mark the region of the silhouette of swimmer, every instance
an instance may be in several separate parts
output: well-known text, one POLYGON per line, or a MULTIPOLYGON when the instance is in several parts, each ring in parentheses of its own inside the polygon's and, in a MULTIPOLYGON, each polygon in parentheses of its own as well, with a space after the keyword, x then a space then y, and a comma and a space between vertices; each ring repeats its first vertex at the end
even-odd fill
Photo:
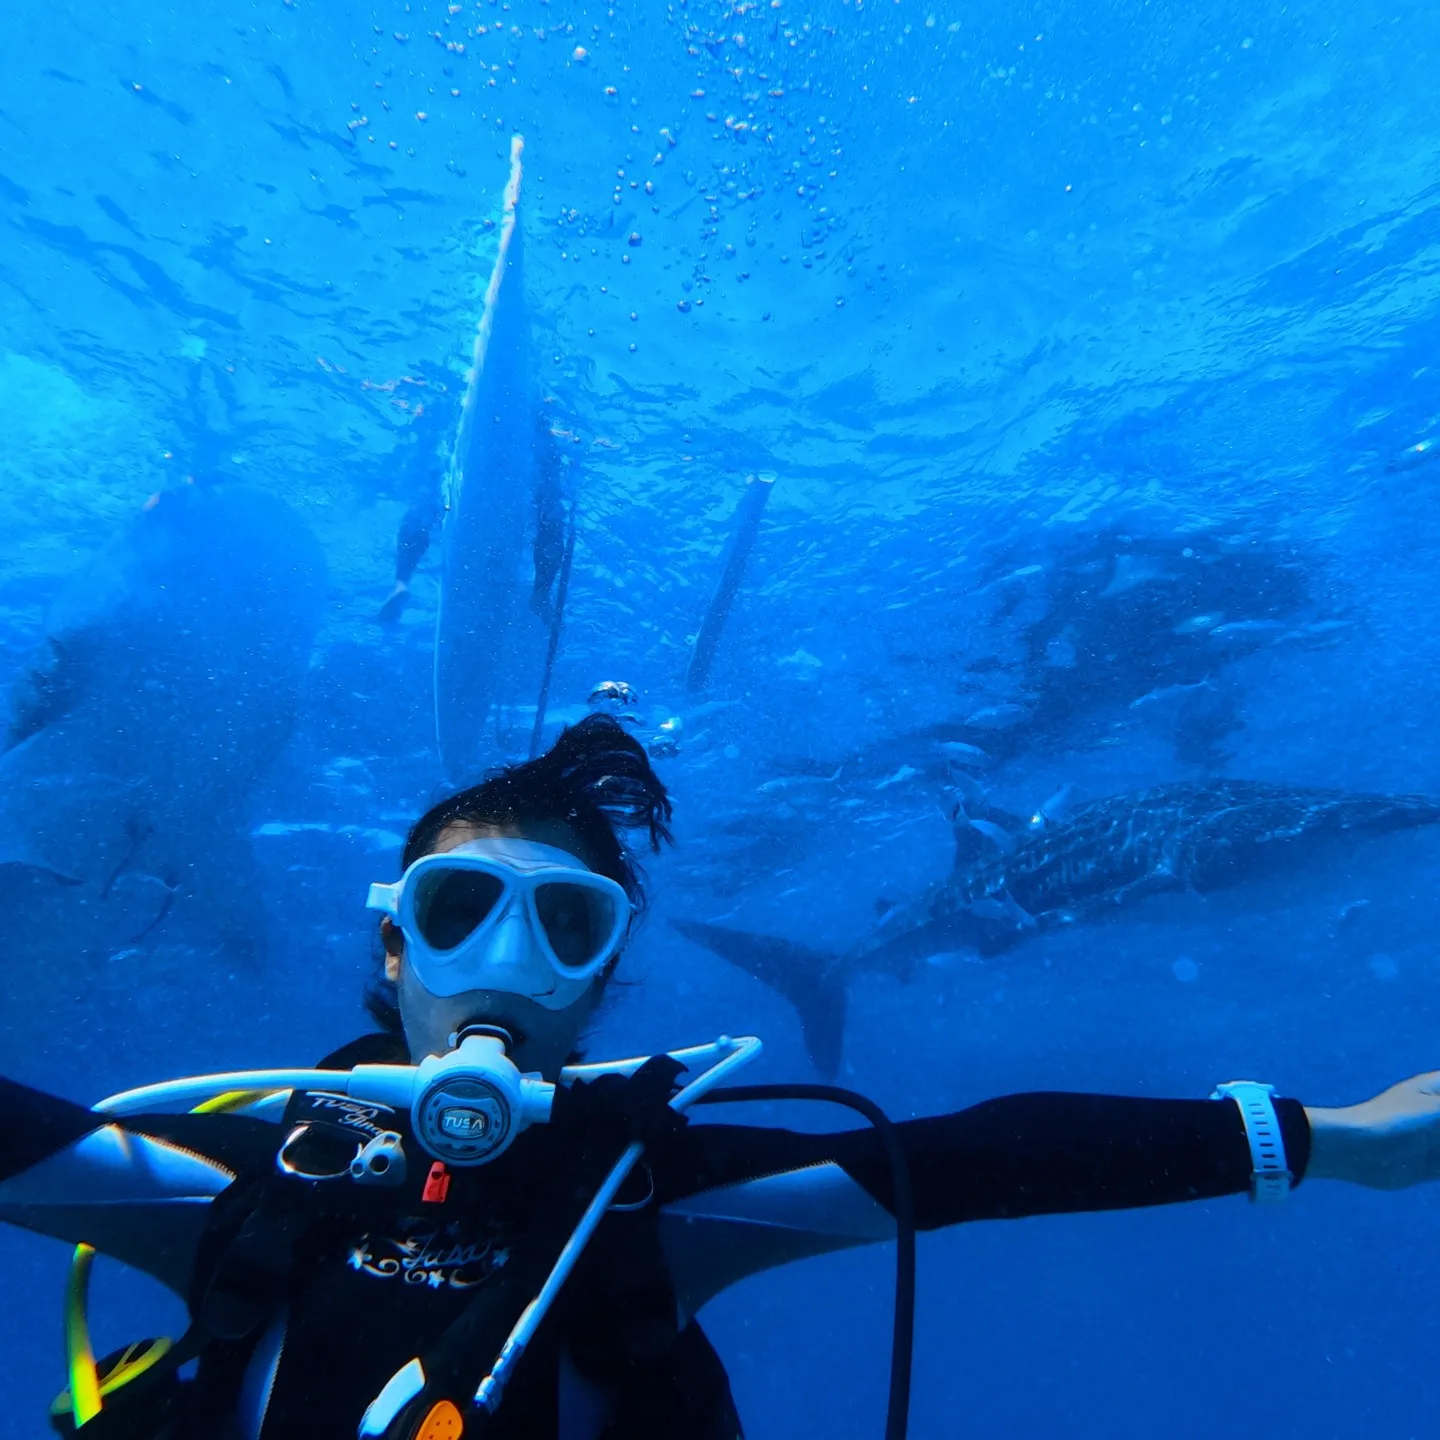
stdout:
MULTIPOLYGON (((430 407, 417 408, 411 443, 403 463, 401 490, 412 498, 400 522, 396 545, 394 588, 375 617, 382 623, 397 621, 410 597, 410 581, 429 549, 432 533, 443 517, 442 474, 446 457, 437 442, 443 427, 430 407)), ((534 533, 532 545, 533 579, 530 609, 549 626, 555 619, 555 589, 564 554, 567 510, 565 499, 565 461, 545 415, 537 413, 532 443, 534 462, 534 533)))
POLYGON ((399 453, 396 478, 398 492, 409 499, 397 535, 393 589, 375 617, 382 623, 397 621, 410 597, 409 583, 429 548, 431 532, 443 515, 442 477, 446 461, 445 439, 447 431, 445 407, 433 403, 416 406, 407 439, 399 453))
POLYGON ((567 464, 546 417, 538 414, 533 444, 534 462, 534 532, 532 551, 534 573, 530 608, 547 626, 554 624, 556 617, 556 586, 566 547, 567 512, 565 475, 567 464))

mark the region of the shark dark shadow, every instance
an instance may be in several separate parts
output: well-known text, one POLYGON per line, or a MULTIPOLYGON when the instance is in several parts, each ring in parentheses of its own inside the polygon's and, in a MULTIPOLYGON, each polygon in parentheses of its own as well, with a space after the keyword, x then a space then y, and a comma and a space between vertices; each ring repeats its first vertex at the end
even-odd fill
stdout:
POLYGON ((797 942, 696 921, 672 921, 682 934, 780 992, 797 1010, 811 1059, 822 1075, 835 1075, 841 1061, 849 980, 863 973, 885 974, 908 983, 932 956, 959 951, 999 956, 1039 933, 1118 918, 1155 897, 1205 896, 1288 875, 1322 873, 1377 836, 1440 823, 1440 796, 1367 794, 1248 781, 1170 784, 1096 800, 1067 814, 1056 799, 1023 818, 992 807, 960 804, 952 817, 957 851, 951 875, 906 901, 884 908, 871 934, 850 950, 831 954, 797 942))
POLYGON ((240 947, 258 930, 258 902, 244 814, 245 800, 287 739, 305 681, 325 587, 323 558, 313 534, 291 509, 273 496, 246 486, 184 484, 153 498, 120 536, 69 580, 53 606, 35 657, 15 679, 0 765, 0 890, 7 915, 6 1024, 85 994, 98 958, 181 931, 212 946, 240 947))

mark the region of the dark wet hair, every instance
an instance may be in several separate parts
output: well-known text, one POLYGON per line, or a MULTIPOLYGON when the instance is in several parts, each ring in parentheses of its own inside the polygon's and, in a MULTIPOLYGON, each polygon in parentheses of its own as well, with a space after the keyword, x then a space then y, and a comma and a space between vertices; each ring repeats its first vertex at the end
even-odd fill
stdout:
MULTIPOLYGON (((619 883, 631 901, 637 920, 648 904, 641 869, 622 835, 628 831, 645 831, 654 853, 671 840, 672 801, 643 747, 613 717, 595 713, 563 731, 551 749, 535 759, 496 770, 478 784, 437 803, 413 824, 401 855, 402 870, 434 849, 443 833, 452 825, 518 826, 561 823, 574 833, 580 858, 595 872, 619 883)), ((366 1009, 382 1029, 398 1034, 401 1026, 394 984, 382 978, 366 992, 366 1009)))

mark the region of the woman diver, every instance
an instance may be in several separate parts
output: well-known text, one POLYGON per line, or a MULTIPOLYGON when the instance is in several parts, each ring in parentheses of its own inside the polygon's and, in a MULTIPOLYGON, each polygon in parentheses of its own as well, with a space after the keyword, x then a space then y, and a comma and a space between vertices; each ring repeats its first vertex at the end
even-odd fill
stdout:
POLYGON ((693 1317, 708 1299, 747 1276, 795 1259, 896 1237, 899 1210, 924 1230, 974 1220, 1145 1206, 1243 1193, 1277 1200, 1307 1176, 1391 1189, 1440 1178, 1440 1074, 1420 1076, 1350 1109, 1316 1110, 1239 1081, 1206 1100, 1164 1101, 1081 1094, 1020 1094, 896 1126, 902 1168, 875 1128, 822 1135, 689 1121, 671 1105, 680 1066, 667 1058, 554 1089, 551 1111, 484 1165, 447 1164, 414 1142, 437 1112, 461 1154, 485 1102, 438 1112, 357 1099, 340 1074, 410 1075, 474 1045, 503 1046, 519 1069, 556 1082, 603 993, 645 895, 620 833, 644 831, 655 850, 669 838, 670 799, 640 746, 611 718, 595 715, 566 731, 550 751, 436 805, 409 833, 399 883, 373 886, 386 966, 369 1006, 382 1027, 321 1063, 337 1084, 298 1086, 263 1103, 226 1095, 195 1113, 108 1114, 0 1082, 7 1142, 0 1154, 0 1218, 146 1269, 187 1299, 192 1327, 166 1354, 158 1341, 93 1365, 82 1322, 71 1314, 71 1386, 51 1412, 58 1430, 95 1436, 433 1440, 481 1433, 532 1440, 733 1440, 742 1433, 723 1367, 693 1317), (528 1346, 508 1346, 512 1375, 497 1407, 469 1401, 623 1151, 644 1147, 528 1346))

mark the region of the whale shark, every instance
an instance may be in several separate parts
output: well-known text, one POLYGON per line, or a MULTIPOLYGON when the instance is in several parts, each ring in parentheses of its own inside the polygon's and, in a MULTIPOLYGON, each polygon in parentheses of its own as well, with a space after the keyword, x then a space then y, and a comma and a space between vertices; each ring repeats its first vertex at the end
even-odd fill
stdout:
POLYGON ((1065 815, 1042 806, 1027 817, 959 804, 952 815, 957 851, 952 873, 913 898, 887 908, 865 940, 844 953, 823 952, 801 943, 691 920, 671 920, 681 934, 779 991, 797 1010, 810 1056, 820 1074, 834 1076, 841 1056, 849 979, 863 973, 880 973, 907 982, 931 955, 968 950, 987 956, 1002 953, 1043 932, 1120 915, 1152 896, 1169 891, 1207 894, 1324 858, 1327 851, 1374 835, 1440 823, 1440 796, 1359 793, 1240 780, 1170 784, 1096 800, 1065 815))
POLYGON ((75 963, 145 942, 177 909, 194 914, 216 938, 235 939, 257 904, 242 804, 285 742, 299 705, 325 593, 325 566, 317 540, 295 511, 272 495, 240 484, 185 484, 157 494, 119 535, 66 582, 50 610, 38 648, 13 681, 7 726, 0 734, 0 894, 19 961, 8 967, 7 996, 76 977, 75 963))

